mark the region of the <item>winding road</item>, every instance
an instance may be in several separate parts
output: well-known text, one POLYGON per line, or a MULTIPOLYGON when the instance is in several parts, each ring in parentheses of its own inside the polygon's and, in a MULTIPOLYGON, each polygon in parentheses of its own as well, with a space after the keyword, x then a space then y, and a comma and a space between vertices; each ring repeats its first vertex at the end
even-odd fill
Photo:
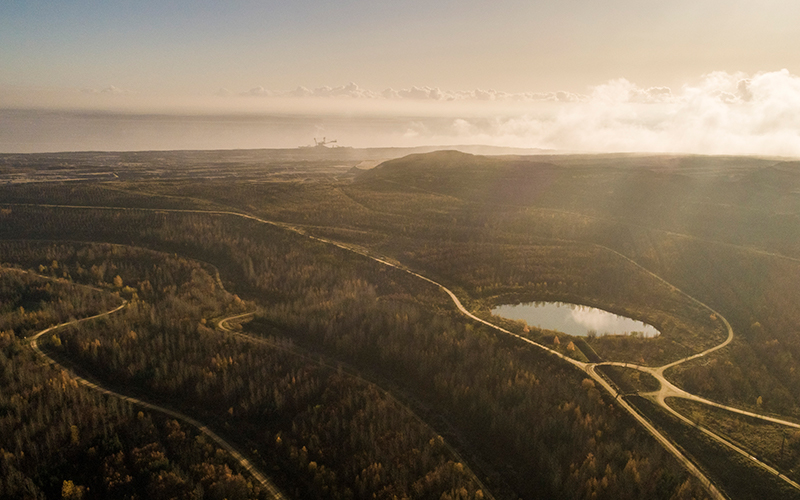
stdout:
POLYGON ((723 321, 728 334, 723 342, 706 350, 659 367, 652 367, 616 362, 587 363, 576 360, 525 337, 512 332, 479 317, 467 310, 453 292, 442 284, 401 265, 373 255, 357 247, 321 237, 310 235, 300 228, 290 225, 266 220, 247 214, 239 214, 235 212, 224 212, 286 229, 304 235, 308 238, 335 246, 345 250, 359 254, 381 264, 403 271, 440 288, 448 295, 458 310, 467 317, 502 333, 509 335, 558 357, 584 372, 613 396, 616 402, 633 417, 694 476, 704 485, 712 497, 719 500, 726 498, 706 475, 664 435, 626 401, 622 394, 594 369, 598 366, 609 365, 623 366, 650 373, 660 382, 660 390, 641 394, 684 422, 696 428, 713 439, 751 460, 756 466, 781 479, 794 488, 800 491, 800 485, 775 469, 709 429, 695 424, 666 403, 666 397, 683 398, 710 405, 733 412, 792 427, 800 428, 796 423, 759 414, 714 402, 687 392, 677 387, 665 378, 664 371, 680 364, 706 356, 725 347, 733 341, 734 333, 728 321, 722 315, 703 303, 679 290, 626 256, 619 254, 650 275, 667 284, 723 321))
POLYGON ((39 332, 32 336, 30 345, 35 352, 49 363, 69 373, 71 377, 79 383, 101 393, 118 398, 138 406, 162 413, 185 422, 196 428, 223 448, 246 470, 256 479, 269 494, 272 499, 279 500, 285 500, 284 496, 270 480, 228 442, 210 429, 204 424, 182 413, 150 403, 134 397, 122 394, 96 384, 71 372, 40 348, 38 344, 40 338, 44 335, 64 327, 99 318, 108 316, 125 308, 129 304, 126 302, 112 310, 92 316, 54 325, 39 332))
MULTIPOLYGON (((339 364, 335 366, 320 358, 316 358, 302 352, 298 349, 284 346, 265 338, 249 335, 235 330, 228 325, 229 322, 239 319, 243 319, 255 315, 257 311, 253 311, 225 317, 217 322, 218 328, 230 334, 249 342, 268 345, 273 348, 283 350, 293 355, 332 370, 341 370, 347 375, 356 379, 366 385, 373 386, 401 408, 402 408, 420 424, 435 434, 430 425, 390 392, 374 382, 364 378, 351 367, 339 364)), ((458 451, 445 440, 444 445, 456 459, 468 472, 480 489, 486 500, 495 500, 494 496, 486 486, 474 472, 458 451)))
MULTIPOLYGON (((448 295, 461 314, 504 334, 509 335, 559 358, 585 373, 614 398, 615 402, 635 419, 694 476, 706 487, 712 497, 719 500, 726 498, 697 466, 663 434, 625 400, 623 395, 595 370, 597 366, 621 366, 649 373, 661 383, 659 390, 640 394, 682 421, 696 428, 733 451, 749 458, 753 464, 784 481, 795 489, 800 490, 800 485, 731 442, 708 429, 697 425, 668 405, 665 400, 671 397, 687 399, 739 414, 786 426, 800 429, 800 424, 788 420, 762 415, 708 400, 680 389, 666 379, 663 373, 668 369, 683 363, 706 356, 730 344, 735 336, 733 330, 725 318, 705 304, 678 289, 631 259, 607 247, 603 247, 628 260, 644 272, 665 283, 722 320, 728 332, 727 338, 719 344, 706 350, 659 367, 653 367, 617 362, 586 363, 573 359, 528 338, 518 335, 473 314, 464 307, 456 295, 445 286, 402 265, 371 254, 362 248, 310 234, 301 227, 286 223, 271 221, 241 212, 221 210, 163 209, 36 204, 18 204, 24 206, 99 210, 166 212, 234 216, 281 228, 304 236, 363 256, 381 264, 400 270, 438 287, 448 295)), ((190 418, 98 387, 90 382, 79 379, 86 385, 147 407, 193 422, 190 418)), ((235 453, 225 441, 209 431, 204 431, 227 449, 235 453)), ((37 337, 53 329, 65 325, 59 325, 38 333, 37 337)), ((196 421, 192 424, 203 430, 203 425, 196 421)), ((275 498, 281 498, 280 493, 275 490, 275 498)), ((247 468, 256 474, 247 461, 247 468)), ((43 355, 36 346, 35 341, 31 344, 43 355)))

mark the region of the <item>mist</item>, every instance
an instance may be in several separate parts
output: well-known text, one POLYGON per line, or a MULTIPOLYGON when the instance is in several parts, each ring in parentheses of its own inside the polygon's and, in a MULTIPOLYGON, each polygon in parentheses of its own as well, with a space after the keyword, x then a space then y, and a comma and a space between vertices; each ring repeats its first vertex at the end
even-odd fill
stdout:
POLYGON ((752 74, 718 72, 707 74, 680 88, 642 87, 622 78, 591 87, 583 94, 556 91, 545 93, 508 93, 491 89, 459 91, 425 87, 371 91, 354 84, 279 92, 262 88, 218 91, 209 96, 152 96, 114 88, 68 92, 0 89, 4 109, 0 109, 0 152, 28 152, 102 150, 289 148, 313 143, 313 138, 329 137, 348 147, 371 147, 470 144, 548 149, 569 152, 652 152, 800 156, 800 77, 785 70, 752 74))

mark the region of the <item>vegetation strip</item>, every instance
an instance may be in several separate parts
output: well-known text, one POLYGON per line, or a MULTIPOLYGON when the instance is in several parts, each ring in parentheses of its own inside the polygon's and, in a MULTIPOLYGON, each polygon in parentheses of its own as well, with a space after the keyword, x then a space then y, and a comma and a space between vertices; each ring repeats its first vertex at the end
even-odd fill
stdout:
POLYGON ((26 204, 25 205, 60 208, 83 209, 121 210, 161 212, 192 213, 214 215, 228 215, 240 217, 287 230, 327 244, 333 245, 347 251, 355 253, 387 266, 400 270, 436 286, 446 292, 461 314, 503 333, 509 335, 554 355, 586 373, 602 386, 614 398, 617 403, 639 422, 658 441, 704 485, 715 499, 721 500, 725 498, 707 477, 682 453, 663 435, 625 401, 618 397, 619 393, 602 377, 594 371, 593 365, 575 360, 524 337, 504 329, 478 317, 468 311, 453 292, 441 284, 427 277, 381 258, 369 254, 359 249, 328 239, 311 235, 294 226, 267 220, 251 215, 233 211, 215 211, 180 209, 162 209, 138 208, 132 209, 120 207, 99 207, 66 205, 26 204))
MULTIPOLYGON (((256 311, 237 314, 220 319, 216 324, 220 329, 250 342, 263 343, 273 345, 269 340, 253 336, 233 330, 228 326, 228 322, 233 320, 240 319, 255 315, 256 311)), ((428 425, 411 410, 407 408, 388 391, 383 389, 375 383, 365 379, 356 373, 350 373, 347 374, 365 383, 375 386, 387 396, 409 412, 419 422, 427 427, 428 425)), ((494 497, 484 483, 465 465, 473 479, 480 487, 485 498, 489 500, 494 500, 494 497)), ((450 444, 445 441, 444 444, 448 449, 461 463, 466 463, 455 449, 450 444)), ((323 366, 333 369, 339 368, 330 365, 323 360, 317 360, 315 359, 311 361, 323 366)), ((311 360, 309 356, 291 351, 295 355, 311 360)))
MULTIPOLYGON (((371 259, 384 265, 398 269, 437 286, 446 292, 461 313, 470 318, 503 333, 517 338, 557 356, 583 371, 604 387, 626 411, 638 421, 669 451, 718 498, 724 498, 704 474, 636 411, 621 398, 619 392, 615 389, 602 377, 594 371, 595 363, 585 363, 575 360, 536 342, 495 325, 474 315, 465 309, 454 293, 439 283, 400 265, 372 255, 360 249, 331 240, 311 235, 295 225, 267 220, 249 214, 233 211, 177 209, 138 208, 35 204, 19 204, 20 205, 61 208, 170 212, 236 216, 277 227, 303 235, 311 239, 336 246, 371 259)), ((667 397, 680 397, 719 407, 731 411, 760 418, 785 425, 798 426, 793 423, 744 411, 707 400, 683 391, 667 381, 662 375, 665 370, 687 361, 703 357, 728 345, 733 340, 733 331, 727 320, 708 306, 678 289, 683 295, 714 314, 723 321, 728 331, 728 336, 722 343, 695 354, 660 367, 648 367, 627 363, 607 362, 603 364, 629 367, 650 373, 661 382, 661 390, 643 395, 651 398, 659 405, 672 412, 663 400, 667 397)), ((616 251, 601 245, 604 248, 622 257, 662 282, 666 283, 663 279, 616 251)), ((784 477, 792 487, 800 489, 800 486, 784 477)), ((770 467, 753 459, 769 472, 770 467)), ((719 442, 727 445, 727 441, 717 436, 719 442)), ((735 446, 731 445, 733 450, 738 451, 735 446)))
MULTIPOLYGON (((248 460, 243 456, 229 443, 202 423, 184 414, 109 390, 73 373, 72 378, 81 384, 102 393, 170 416, 184 421, 195 427, 216 442, 232 455, 234 459, 254 477, 270 494, 275 500, 284 500, 285 498, 275 485, 248 460)), ((127 306, 127 302, 112 310, 92 316, 52 326, 41 331, 32 337, 30 345, 35 352, 50 363, 66 371, 56 360, 40 349, 37 342, 42 335, 66 326, 76 324, 101 317, 107 316, 121 310, 127 306)))
POLYGON ((781 479, 800 492, 800 484, 792 480, 776 469, 770 466, 757 458, 750 453, 726 439, 711 431, 705 427, 695 423, 666 404, 665 408, 673 415, 688 425, 693 426, 706 435, 718 442, 724 445, 746 458, 753 461, 759 467, 781 479))

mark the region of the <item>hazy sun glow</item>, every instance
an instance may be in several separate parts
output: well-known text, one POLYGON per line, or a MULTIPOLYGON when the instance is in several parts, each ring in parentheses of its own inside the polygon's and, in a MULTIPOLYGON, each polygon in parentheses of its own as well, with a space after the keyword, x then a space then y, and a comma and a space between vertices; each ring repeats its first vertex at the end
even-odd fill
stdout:
POLYGON ((477 1, 425 3, 413 0, 388 4, 350 0, 326 7, 310 1, 156 2, 79 2, 4 2, 0 9, 0 152, 68 150, 295 147, 318 135, 334 136, 351 146, 389 146, 483 144, 579 151, 627 151, 744 154, 800 156, 800 77, 794 75, 798 67, 800 35, 791 22, 800 12, 800 3, 784 1, 692 2, 680 0, 668 4, 619 0, 599 4, 577 0, 555 3, 505 0, 490 9, 477 1))

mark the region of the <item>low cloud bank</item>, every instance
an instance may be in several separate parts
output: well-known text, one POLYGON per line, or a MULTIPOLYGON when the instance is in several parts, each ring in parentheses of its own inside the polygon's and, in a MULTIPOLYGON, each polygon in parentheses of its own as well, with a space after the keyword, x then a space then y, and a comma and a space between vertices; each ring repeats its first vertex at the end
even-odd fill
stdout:
POLYGON ((309 143, 314 136, 336 137, 341 144, 357 147, 473 144, 550 149, 575 152, 650 152, 771 155, 800 157, 800 78, 785 70, 753 74, 716 72, 705 75, 696 83, 676 89, 661 86, 642 87, 622 78, 590 88, 585 95, 566 92, 534 93, 508 93, 494 90, 450 91, 427 86, 374 92, 352 83, 340 87, 298 88, 287 93, 259 87, 242 92, 220 88, 213 96, 168 98, 110 87, 99 90, 30 92, 0 87, 0 101, 8 112, 0 113, 0 152, 50 150, 103 149, 177 149, 188 148, 289 147, 309 143), (68 131, 83 130, 79 137, 68 131))
MULTIPOLYGON (((713 73, 705 76, 699 85, 683 87, 676 91, 663 87, 641 88, 622 78, 593 88, 590 94, 579 100, 540 112, 532 111, 517 116, 509 115, 487 119, 457 118, 451 124, 449 137, 434 137, 434 141, 463 141, 501 145, 584 151, 680 152, 710 154, 744 154, 800 156, 800 78, 785 70, 749 76, 743 74, 713 73)), ((419 130, 409 127, 407 134, 419 135, 419 130)))
MULTIPOLYGON (((460 90, 455 91, 426 86, 395 90, 391 88, 376 92, 363 88, 352 82, 338 87, 323 86, 312 90, 302 86, 290 91, 274 91, 260 86, 238 93, 242 96, 341 98, 434 101, 478 101, 583 103, 602 102, 655 104, 668 103, 690 103, 699 98, 709 98, 728 104, 749 102, 773 95, 784 90, 796 92, 800 78, 792 75, 785 69, 777 72, 759 73, 751 77, 743 73, 716 72, 703 76, 699 84, 685 86, 675 92, 668 87, 657 87, 642 88, 623 78, 590 88, 590 94, 580 94, 563 91, 547 92, 527 92, 511 93, 490 89, 460 90)), ((231 94, 225 89, 225 95, 231 94)))
POLYGON ((302 86, 290 91, 280 91, 268 90, 261 86, 255 87, 240 93, 239 96, 283 97, 300 98, 310 97, 331 98, 379 99, 396 100, 433 101, 451 102, 456 101, 499 101, 522 102, 578 102, 587 100, 589 96, 562 91, 533 93, 535 92, 509 93, 492 89, 458 90, 460 91, 445 90, 437 87, 415 86, 405 89, 398 89, 388 88, 380 92, 376 92, 359 87, 356 83, 351 82, 347 85, 335 87, 326 86, 310 89, 302 86))
POLYGON ((716 72, 705 75, 695 84, 676 89, 660 86, 643 88, 623 78, 593 87, 586 95, 564 92, 530 93, 509 93, 493 90, 452 91, 429 87, 415 87, 374 92, 360 87, 354 83, 339 87, 322 87, 312 90, 301 87, 291 92, 269 92, 259 87, 240 95, 303 98, 328 98, 347 101, 372 102, 384 112, 400 111, 403 102, 428 107, 425 116, 450 119, 446 126, 441 120, 417 119, 408 122, 406 129, 391 139, 392 143, 462 144, 471 143, 577 151, 616 152, 621 151, 800 156, 800 78, 783 70, 754 74, 716 72))

